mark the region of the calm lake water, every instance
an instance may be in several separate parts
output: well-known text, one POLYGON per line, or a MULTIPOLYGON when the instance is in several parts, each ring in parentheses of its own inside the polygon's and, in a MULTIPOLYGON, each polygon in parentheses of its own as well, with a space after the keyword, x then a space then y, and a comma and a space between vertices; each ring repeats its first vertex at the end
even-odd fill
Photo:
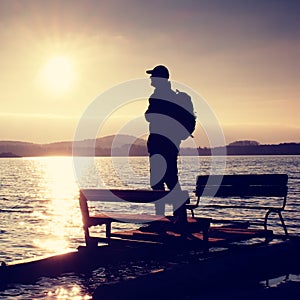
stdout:
MULTIPOLYGON (((92 164, 87 164, 87 158, 81 158, 76 163, 80 165, 75 176, 72 157, 39 157, 35 158, 0 158, 0 261, 10 262, 22 259, 54 254, 76 249, 80 245, 84 245, 84 239, 78 200, 78 187, 93 188, 102 186, 120 188, 149 188, 149 174, 148 157, 116 158, 96 158, 92 164)), ((239 174, 252 173, 287 173, 289 177, 289 190, 287 208, 283 215, 290 233, 300 235, 300 205, 299 201, 300 187, 300 156, 236 156, 226 158, 226 167, 223 171, 225 158, 220 157, 212 164, 210 157, 182 157, 179 162, 180 168, 180 179, 182 187, 191 193, 194 189, 197 175, 215 173, 239 174)), ((86 278, 70 274, 55 279, 43 278, 37 283, 33 285, 13 285, 0 293, 0 299, 90 299, 93 289, 101 282, 105 281, 108 275, 102 270, 98 270, 94 277, 86 278)), ((198 215, 219 218, 228 217, 232 218, 232 212, 217 212, 209 210, 199 210, 198 215)), ((234 213, 234 217, 238 219, 249 219, 249 212, 234 213)), ((281 234, 282 230, 278 225, 275 217, 270 228, 281 234)), ((263 219, 263 212, 251 212, 251 218, 263 219)), ((134 268, 141 269, 146 266, 135 266, 134 268)))

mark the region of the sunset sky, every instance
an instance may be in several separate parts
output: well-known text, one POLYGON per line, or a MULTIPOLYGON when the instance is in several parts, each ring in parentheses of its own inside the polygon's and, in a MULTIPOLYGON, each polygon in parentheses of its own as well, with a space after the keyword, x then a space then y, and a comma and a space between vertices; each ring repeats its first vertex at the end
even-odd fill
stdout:
MULTIPOLYGON (((104 91, 124 81, 145 77, 145 71, 160 63, 168 66, 172 79, 191 87, 205 99, 217 117, 225 134, 226 142, 249 139, 263 143, 300 142, 300 0, 188 0, 142 1, 134 0, 86 1, 66 0, 56 1, 28 0, 24 1, 0 0, 0 99, 1 103, 0 120, 0 140, 16 140, 43 143, 72 140, 80 117, 93 99, 104 91)), ((121 110, 125 118, 142 116, 147 106, 146 99, 135 106, 121 110)), ((118 126, 112 122, 102 134, 113 134, 118 126)), ((206 141, 199 138, 199 146, 206 146, 206 141)), ((123 117, 120 113, 118 117, 113 119, 115 123, 123 117)))

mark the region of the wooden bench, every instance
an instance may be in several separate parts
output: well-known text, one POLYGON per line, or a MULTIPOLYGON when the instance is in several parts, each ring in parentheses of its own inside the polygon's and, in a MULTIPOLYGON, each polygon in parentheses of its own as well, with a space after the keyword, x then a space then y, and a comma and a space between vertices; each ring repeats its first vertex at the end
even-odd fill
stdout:
POLYGON ((265 210, 266 212, 263 223, 265 231, 267 229, 269 216, 273 213, 278 215, 285 234, 288 237, 288 231, 281 213, 285 209, 287 198, 288 187, 287 189, 288 176, 285 174, 263 174, 251 175, 243 174, 241 175, 206 175, 197 177, 196 188, 195 193, 197 200, 195 204, 187 204, 185 208, 190 209, 194 217, 194 211, 199 205, 203 197, 207 197, 211 199, 210 203, 206 205, 200 205, 200 208, 205 207, 217 209, 244 209, 265 210), (230 198, 229 202, 225 204, 214 204, 213 201, 216 197, 223 198, 230 198), (255 205, 255 201, 259 198, 260 203, 255 205))
MULTIPOLYGON (((180 193, 174 194, 174 192, 167 191, 139 190, 120 190, 114 189, 110 190, 106 189, 82 189, 80 192, 79 202, 81 211, 86 244, 88 246, 96 245, 98 241, 111 242, 112 233, 111 230, 111 225, 113 222, 136 223, 154 223, 168 227, 168 224, 172 223, 172 216, 168 216, 157 214, 161 209, 161 207, 167 204, 172 205, 177 200, 173 198, 180 198, 181 203, 185 203, 189 202, 189 195, 187 191, 181 191, 180 193), (129 204, 138 204, 151 203, 155 205, 155 214, 142 213, 142 214, 108 212, 104 211, 91 214, 88 203, 89 201, 112 202, 121 202, 129 204), (89 228, 98 225, 106 225, 106 237, 104 238, 90 237, 89 228)), ((203 235, 207 242, 208 238, 208 232, 211 219, 205 218, 198 224, 202 224, 203 235)), ((119 208, 117 205, 116 210, 119 208)))

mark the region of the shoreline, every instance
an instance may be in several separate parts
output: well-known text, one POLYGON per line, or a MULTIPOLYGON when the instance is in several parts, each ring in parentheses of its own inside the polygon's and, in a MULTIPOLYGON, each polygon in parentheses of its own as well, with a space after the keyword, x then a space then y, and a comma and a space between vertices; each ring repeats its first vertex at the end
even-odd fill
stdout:
MULTIPOLYGON (((92 158, 90 157, 97 158, 101 157, 105 158, 114 157, 126 158, 145 157, 150 157, 147 155, 132 155, 128 156, 124 155, 98 155, 94 156, 90 155, 78 155, 74 156, 71 154, 49 154, 47 155, 35 155, 17 156, 19 155, 11 156, 1 156, 0 154, 0 159, 3 158, 35 158, 66 157, 73 157, 92 158)), ((300 154, 240 154, 214 155, 181 155, 179 152, 179 157, 284 157, 282 156, 287 157, 300 156, 300 154)))

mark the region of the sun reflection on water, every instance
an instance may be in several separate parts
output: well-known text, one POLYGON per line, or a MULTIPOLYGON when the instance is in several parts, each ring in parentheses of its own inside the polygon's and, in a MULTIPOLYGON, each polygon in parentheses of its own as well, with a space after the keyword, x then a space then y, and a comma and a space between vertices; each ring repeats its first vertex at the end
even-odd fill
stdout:
POLYGON ((66 157, 52 157, 52 159, 47 163, 45 167, 47 184, 48 184, 48 189, 51 196, 54 201, 60 201, 61 199, 65 199, 72 200, 74 196, 78 190, 78 188, 73 170, 72 162, 71 158, 66 160, 66 157))
POLYGON ((78 230, 81 230, 81 218, 78 205, 78 186, 77 186, 73 171, 72 160, 65 157, 52 157, 42 161, 43 170, 44 176, 40 179, 44 189, 44 199, 46 203, 44 209, 34 210, 33 215, 43 221, 43 225, 36 229, 40 233, 33 241, 35 246, 39 248, 44 252, 53 253, 61 253, 70 250, 70 237, 78 235, 78 230))
POLYGON ((92 296, 88 295, 80 295, 81 291, 79 287, 77 286, 73 286, 70 290, 61 287, 56 289, 55 292, 49 291, 47 294, 47 298, 45 299, 59 299, 78 300, 85 300, 92 299, 92 296))
POLYGON ((50 239, 35 239, 33 240, 33 244, 39 248, 46 250, 49 252, 54 253, 62 253, 67 251, 70 250, 68 243, 65 239, 57 239, 52 238, 50 239))

